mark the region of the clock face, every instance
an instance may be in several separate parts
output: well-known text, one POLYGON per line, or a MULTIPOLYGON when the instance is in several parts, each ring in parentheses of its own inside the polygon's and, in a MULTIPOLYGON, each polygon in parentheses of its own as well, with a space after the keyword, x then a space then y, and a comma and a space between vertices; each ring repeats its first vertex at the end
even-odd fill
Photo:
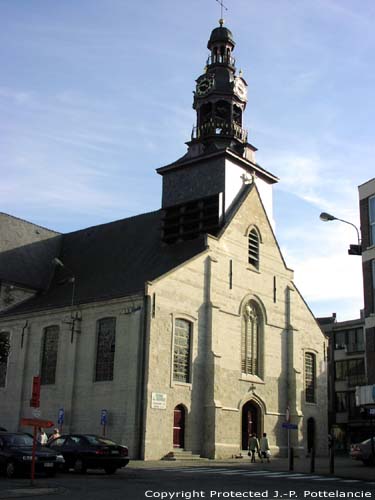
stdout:
POLYGON ((196 89, 196 92, 198 96, 203 96, 207 94, 214 86, 215 81, 214 80, 214 75, 210 76, 206 76, 202 78, 202 79, 198 81, 196 89))
POLYGON ((234 90, 237 95, 240 99, 245 100, 247 99, 247 89, 245 84, 241 78, 236 78, 234 84, 234 90))

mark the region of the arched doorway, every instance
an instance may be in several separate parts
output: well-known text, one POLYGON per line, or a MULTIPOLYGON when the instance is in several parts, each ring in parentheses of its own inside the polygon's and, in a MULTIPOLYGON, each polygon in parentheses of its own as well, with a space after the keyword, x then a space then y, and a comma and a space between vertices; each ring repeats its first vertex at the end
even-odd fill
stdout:
POLYGON ((310 417, 307 421, 307 448, 309 454, 314 447, 315 449, 315 422, 314 418, 310 417))
POLYGON ((242 411, 242 440, 241 438, 242 446, 243 451, 248 448, 248 440, 250 435, 254 433, 259 437, 261 432, 261 410, 258 404, 253 401, 249 401, 243 406, 242 411))
POLYGON ((173 448, 184 448, 185 424, 185 408, 182 404, 175 407, 174 412, 173 435, 173 448))

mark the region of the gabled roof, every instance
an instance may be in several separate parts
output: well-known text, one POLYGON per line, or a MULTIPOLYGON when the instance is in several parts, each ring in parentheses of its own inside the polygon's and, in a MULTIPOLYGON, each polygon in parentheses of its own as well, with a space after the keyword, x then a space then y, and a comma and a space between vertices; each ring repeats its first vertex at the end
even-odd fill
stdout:
POLYGON ((46 266, 46 262, 51 262, 52 258, 59 253, 60 237, 59 233, 4 213, 0 213, 0 281, 12 283, 21 286, 37 290, 42 289, 46 287, 51 276, 51 266, 46 266))
POLYGON ((60 252, 52 257, 58 256, 66 268, 57 267, 48 290, 21 304, 5 312, 1 316, 67 306, 71 303, 73 286, 68 278, 75 277, 75 286, 74 303, 76 304, 121 297, 144 292, 145 282, 155 279, 205 250, 205 236, 190 241, 186 241, 169 246, 162 243, 160 229, 163 210, 149 213, 109 223, 62 235, 60 252))

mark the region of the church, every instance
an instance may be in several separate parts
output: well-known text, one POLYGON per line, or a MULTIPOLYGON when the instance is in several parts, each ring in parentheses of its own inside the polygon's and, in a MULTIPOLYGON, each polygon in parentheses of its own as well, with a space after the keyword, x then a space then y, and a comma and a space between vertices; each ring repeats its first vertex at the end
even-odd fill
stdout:
POLYGON ((319 455, 327 452, 327 412, 326 339, 293 281, 293 271, 287 266, 275 236, 272 209, 272 187, 279 179, 256 162, 256 147, 249 143, 243 120, 248 97, 246 79, 235 67, 233 34, 221 20, 208 39, 209 54, 204 73, 197 78, 193 101, 197 120, 184 156, 156 171, 162 178, 162 207, 155 211, 65 234, 61 234, 1 212, 0 218, 0 334, 10 340, 11 351, 7 361, 0 363, 0 426, 19 431, 21 418, 31 416, 30 400, 33 376, 41 376, 40 414, 63 427, 63 432, 102 433, 128 446, 131 458, 148 460, 192 454, 215 459, 246 453, 249 435, 267 433, 273 455, 286 456, 288 441, 302 455, 314 448, 319 455))

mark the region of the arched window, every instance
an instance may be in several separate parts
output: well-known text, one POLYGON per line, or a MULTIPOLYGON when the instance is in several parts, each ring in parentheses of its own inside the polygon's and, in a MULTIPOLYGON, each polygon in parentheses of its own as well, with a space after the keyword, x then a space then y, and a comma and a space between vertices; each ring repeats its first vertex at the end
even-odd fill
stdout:
POLYGON ((0 347, 3 348, 3 352, 8 354, 1 357, 0 355, 0 387, 5 387, 7 370, 9 351, 10 332, 1 332, 0 335, 0 347))
POLYGON ((313 403, 315 402, 316 392, 316 358, 315 354, 307 352, 305 355, 305 398, 306 402, 313 403))
POLYGON ((247 374, 259 375, 259 351, 260 323, 261 323, 259 314, 256 306, 250 301, 245 307, 243 319, 242 341, 241 350, 241 365, 242 373, 247 374))
POLYGON ((56 369, 58 349, 59 329, 60 328, 56 325, 45 328, 43 337, 41 359, 41 383, 46 385, 51 384, 55 384, 56 369))
POLYGON ((174 342, 173 372, 173 381, 189 383, 191 380, 191 341, 192 325, 189 321, 182 319, 176 319, 175 323, 174 342))
POLYGON ((97 349, 96 362, 95 381, 108 381, 113 380, 114 358, 115 354, 116 326, 116 318, 112 317, 109 317, 98 320, 97 325, 97 349))
POLYGON ((259 267, 259 235, 255 228, 254 228, 249 232, 248 239, 248 262, 252 265, 258 269, 259 267))

